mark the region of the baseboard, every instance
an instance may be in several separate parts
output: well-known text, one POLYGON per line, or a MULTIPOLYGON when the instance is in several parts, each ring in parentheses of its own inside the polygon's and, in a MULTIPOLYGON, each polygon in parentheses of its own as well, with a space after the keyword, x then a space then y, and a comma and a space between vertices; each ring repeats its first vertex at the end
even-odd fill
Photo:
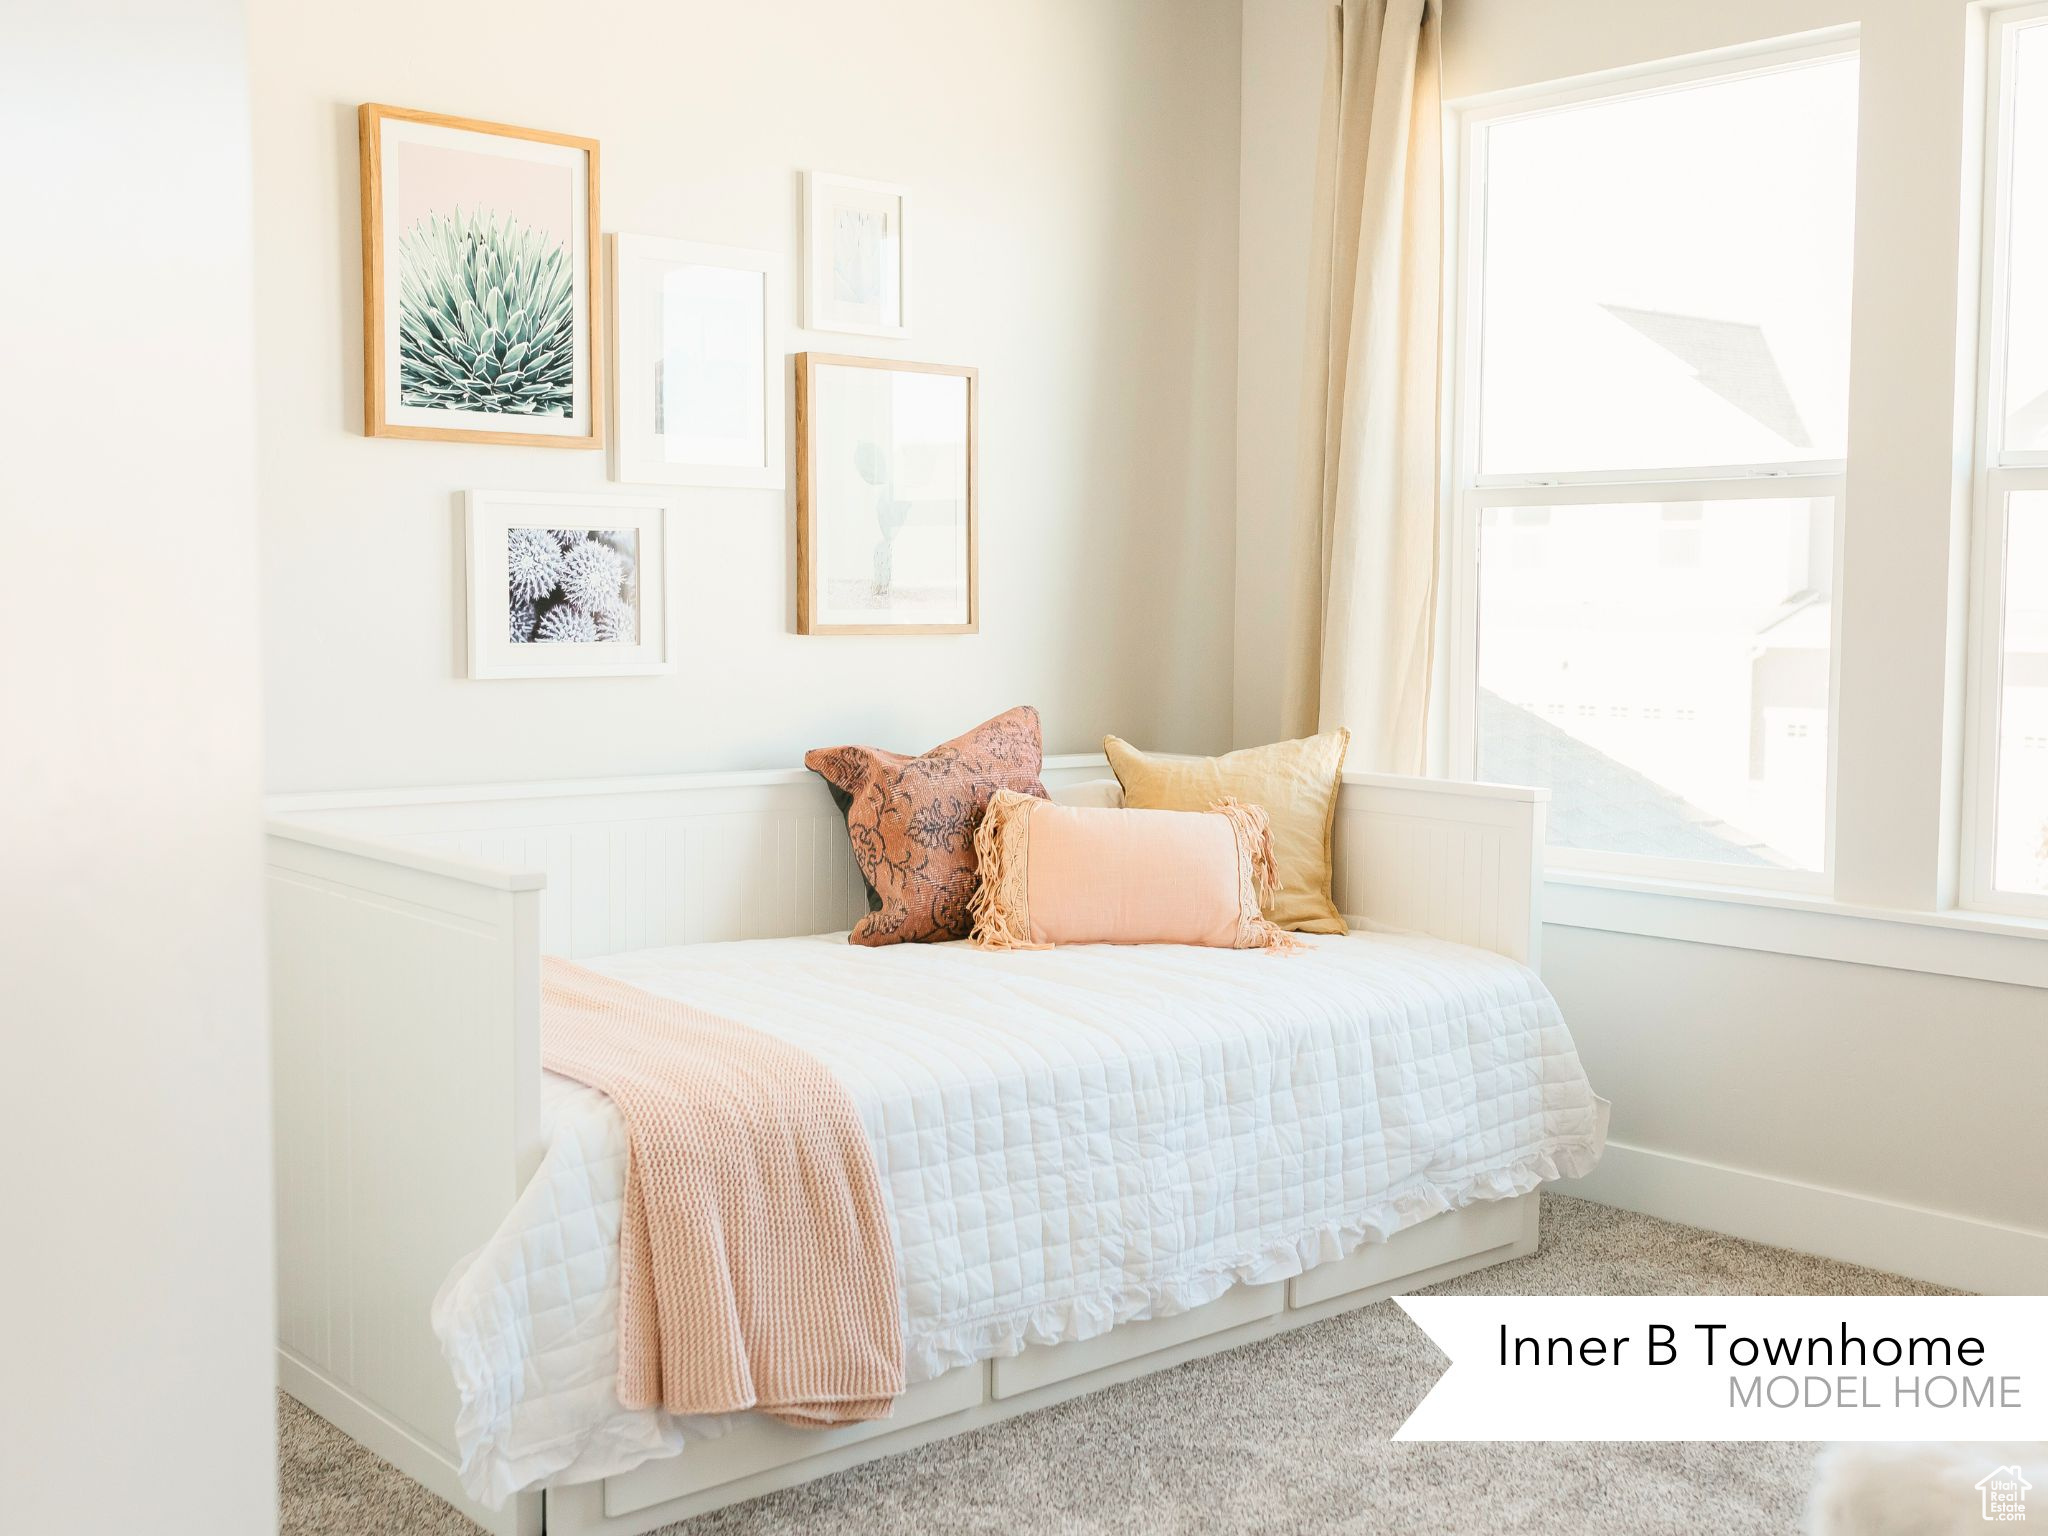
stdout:
POLYGON ((1759 1242, 1852 1263, 1951 1288, 1985 1294, 2048 1295, 2048 1234, 1915 1207, 1610 1141, 1602 1159, 1590 1175, 1552 1185, 1559 1192, 1759 1242))

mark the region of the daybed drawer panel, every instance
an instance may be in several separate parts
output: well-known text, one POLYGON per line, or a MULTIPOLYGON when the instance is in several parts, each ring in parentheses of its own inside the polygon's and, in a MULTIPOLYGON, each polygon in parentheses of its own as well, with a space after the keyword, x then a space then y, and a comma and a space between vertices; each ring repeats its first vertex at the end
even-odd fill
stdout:
POLYGON ((1317 1267, 1290 1281, 1289 1305, 1298 1308, 1393 1281, 1448 1262, 1514 1242, 1524 1235, 1531 1197, 1476 1203, 1457 1211, 1440 1214, 1399 1233, 1385 1243, 1367 1244, 1345 1259, 1317 1267))
POLYGON ((715 1440, 692 1443, 680 1454, 604 1480, 604 1509, 607 1516, 623 1516, 715 1486, 981 1405, 985 1397, 985 1366, 976 1364, 911 1387, 897 1400, 894 1413, 888 1418, 831 1430, 805 1429, 753 1416, 715 1440))
POLYGON ((1177 1345, 1206 1335, 1280 1313, 1284 1308, 1284 1284, 1277 1283, 1255 1286, 1239 1286, 1212 1303, 1174 1316, 1125 1324, 1106 1334, 1092 1339, 1049 1346, 1031 1346, 1015 1356, 991 1361, 991 1397, 1003 1399, 1177 1345))

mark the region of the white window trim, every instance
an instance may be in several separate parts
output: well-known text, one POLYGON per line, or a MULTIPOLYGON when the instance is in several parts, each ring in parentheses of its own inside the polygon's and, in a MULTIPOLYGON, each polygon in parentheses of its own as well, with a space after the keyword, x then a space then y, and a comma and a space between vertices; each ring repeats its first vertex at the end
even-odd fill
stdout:
POLYGON ((1544 924, 1600 931, 2048 989, 2048 919, 1960 911, 1912 912, 1857 906, 1828 898, 1752 888, 1551 870, 1545 875, 1544 924))
POLYGON ((1845 27, 1697 56, 1679 64, 1623 70, 1446 104, 1447 141, 1458 146, 1446 200, 1446 250, 1457 254, 1445 297, 1445 400, 1451 410, 1441 469, 1442 565, 1446 636, 1444 767, 1449 778, 1475 778, 1479 515, 1485 508, 1775 498, 1829 498, 1835 510, 1824 848, 1820 870, 1779 870, 1563 848, 1546 849, 1546 861, 1557 876, 1626 877, 1702 889, 1728 887, 1819 896, 1831 891, 1834 868, 1841 653, 1844 461, 1827 459, 1797 463, 1486 476, 1479 469, 1475 407, 1481 374, 1477 282, 1484 256, 1485 129, 1506 121, 1588 102, 1625 100, 1700 84, 1746 78, 1858 54, 1857 29, 1845 27))
POLYGON ((2036 2, 1986 12, 1983 136, 1983 211, 1971 529, 1971 590, 1969 603, 1959 893, 1961 907, 1974 912, 2048 918, 2048 896, 1998 890, 1995 884, 1997 786, 2008 498, 2017 491, 2048 490, 2048 450, 2007 451, 2003 446, 2011 184, 2011 125, 2015 102, 2008 86, 2018 33, 2031 24, 2048 24, 2048 3, 2036 2))

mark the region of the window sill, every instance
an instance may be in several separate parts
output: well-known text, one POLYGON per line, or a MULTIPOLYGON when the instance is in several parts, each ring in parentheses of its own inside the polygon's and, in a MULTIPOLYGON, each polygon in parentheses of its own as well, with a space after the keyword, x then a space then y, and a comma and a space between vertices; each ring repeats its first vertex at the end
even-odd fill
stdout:
POLYGON ((2048 989, 2048 920, 1964 911, 1914 912, 1858 907, 1820 896, 1578 871, 1547 871, 1543 912, 1545 924, 1643 936, 2048 989))

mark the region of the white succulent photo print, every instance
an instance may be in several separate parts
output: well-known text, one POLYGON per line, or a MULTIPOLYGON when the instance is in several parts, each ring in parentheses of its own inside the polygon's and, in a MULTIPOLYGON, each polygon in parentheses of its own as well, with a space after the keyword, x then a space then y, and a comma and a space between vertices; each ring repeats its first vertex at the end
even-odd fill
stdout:
POLYGON ((638 533, 629 529, 609 529, 513 527, 506 529, 507 639, 514 644, 577 643, 631 644, 638 639, 638 533))
POLYGON ((658 673, 673 670, 666 618, 668 504, 661 496, 473 491, 465 494, 469 574, 468 627, 469 676, 480 679, 658 673))

